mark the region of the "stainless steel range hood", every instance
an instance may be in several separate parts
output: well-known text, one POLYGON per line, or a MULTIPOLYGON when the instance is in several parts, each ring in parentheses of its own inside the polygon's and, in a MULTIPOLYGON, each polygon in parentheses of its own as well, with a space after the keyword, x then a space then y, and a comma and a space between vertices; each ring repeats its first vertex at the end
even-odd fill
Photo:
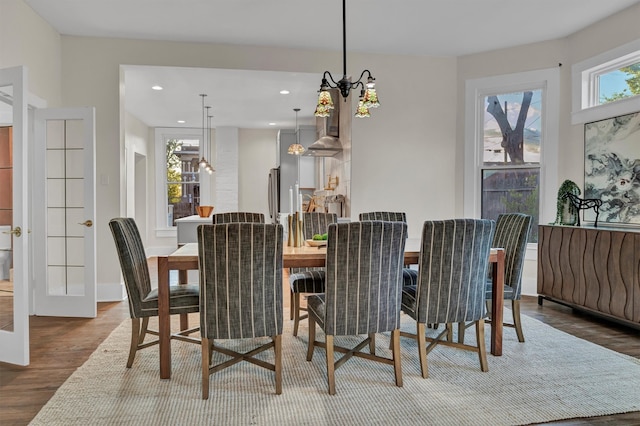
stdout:
POLYGON ((323 136, 308 147, 303 155, 304 156, 327 157, 331 157, 342 151, 342 147, 340 142, 338 138, 330 136, 323 136))

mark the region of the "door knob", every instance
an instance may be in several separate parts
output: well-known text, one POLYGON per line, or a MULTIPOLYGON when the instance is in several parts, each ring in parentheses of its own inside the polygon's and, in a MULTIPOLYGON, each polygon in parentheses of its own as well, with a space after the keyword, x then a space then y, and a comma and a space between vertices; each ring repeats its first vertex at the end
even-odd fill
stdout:
POLYGON ((15 227, 17 228, 14 228, 10 231, 5 231, 2 233, 7 234, 12 234, 16 236, 16 237, 20 237, 22 233, 22 231, 20 227, 15 227))
POLYGON ((93 223, 91 220, 86 220, 86 221, 82 223, 78 223, 78 224, 83 225, 87 227, 92 227, 93 223))

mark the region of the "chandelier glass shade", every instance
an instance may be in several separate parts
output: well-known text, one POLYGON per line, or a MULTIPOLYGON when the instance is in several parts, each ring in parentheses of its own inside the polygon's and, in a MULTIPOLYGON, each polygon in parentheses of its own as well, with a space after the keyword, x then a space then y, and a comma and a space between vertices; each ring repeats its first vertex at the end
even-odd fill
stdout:
POLYGON ((314 115, 317 117, 329 117, 330 110, 334 108, 334 102, 329 91, 332 88, 338 88, 340 93, 345 100, 352 89, 361 88, 359 105, 355 115, 357 117, 370 117, 369 108, 376 108, 380 106, 375 88, 375 79, 369 70, 365 69, 361 74, 357 81, 353 82, 347 76, 346 53, 346 0, 342 0, 343 18, 343 76, 337 83, 329 71, 324 72, 319 92, 317 105, 314 115), (366 76, 366 83, 362 81, 366 76))

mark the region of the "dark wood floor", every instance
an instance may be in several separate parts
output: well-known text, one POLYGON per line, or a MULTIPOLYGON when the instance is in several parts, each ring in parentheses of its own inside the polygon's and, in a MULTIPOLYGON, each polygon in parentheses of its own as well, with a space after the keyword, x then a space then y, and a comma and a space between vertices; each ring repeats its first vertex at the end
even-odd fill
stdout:
MULTIPOLYGON (((31 317, 31 366, 19 367, 0 363, 0 425, 26 425, 73 372, 86 361, 99 344, 108 336, 113 329, 129 316, 127 303, 99 303, 98 317, 94 319, 31 317)), ((640 359, 640 332, 574 311, 570 308, 547 301, 540 308, 535 297, 523 297, 522 313, 576 336, 640 359)), ((575 419, 553 423, 560 425, 640 425, 640 412, 585 419, 575 419)), ((507 328, 506 333, 513 332, 507 328)))

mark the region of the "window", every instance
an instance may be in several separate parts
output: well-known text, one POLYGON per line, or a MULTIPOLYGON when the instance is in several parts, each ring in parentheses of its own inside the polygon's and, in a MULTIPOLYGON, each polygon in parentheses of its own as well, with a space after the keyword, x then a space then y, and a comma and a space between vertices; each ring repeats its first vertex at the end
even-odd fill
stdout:
POLYGON ((603 104, 634 96, 640 95, 640 61, 629 65, 596 75, 595 83, 597 83, 596 99, 598 104, 603 104))
POLYGON ((177 219, 197 214, 196 207, 200 205, 201 191, 200 172, 199 174, 200 143, 202 136, 202 129, 177 129, 157 128, 155 132, 156 162, 156 210, 157 236, 162 237, 175 235, 175 223, 177 219))
POLYGON ((500 213, 521 212, 533 216, 532 230, 528 241, 535 248, 538 224, 552 221, 555 215, 557 147, 558 135, 558 96, 559 70, 553 69, 471 80, 466 82, 464 211, 467 217, 481 217, 495 220, 500 213))
POLYGON ((483 159, 480 171, 482 181, 481 188, 481 218, 496 220, 499 214, 516 212, 531 215, 533 224, 530 238, 530 242, 537 242, 537 228, 539 213, 539 186, 542 114, 542 89, 530 90, 484 96, 482 102, 484 114, 481 142, 483 146, 483 159))
POLYGON ((196 214, 196 208, 200 202, 199 161, 199 140, 175 138, 166 139, 165 147, 166 157, 166 183, 165 202, 167 206, 167 226, 175 226, 175 220, 196 214))
POLYGON ((640 106, 640 66, 640 39, 576 64, 572 68, 572 124, 579 124, 596 121, 613 116, 618 116, 637 111, 640 106))

